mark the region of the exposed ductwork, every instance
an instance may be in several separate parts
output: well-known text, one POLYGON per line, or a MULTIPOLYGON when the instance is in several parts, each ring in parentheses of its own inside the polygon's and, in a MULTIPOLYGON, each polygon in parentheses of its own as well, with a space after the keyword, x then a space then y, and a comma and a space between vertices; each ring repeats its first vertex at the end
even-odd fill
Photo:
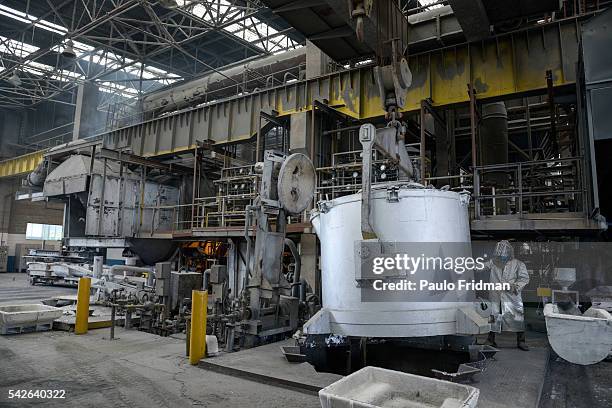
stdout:
MULTIPOLYGON (((508 136, 508 116, 506 107, 504 102, 499 102, 482 105, 482 120, 480 126, 480 134, 482 153, 481 160, 483 165, 492 165, 508 163, 509 159, 508 136)), ((507 173, 503 171, 497 172, 489 171, 484 182, 493 188, 502 190, 508 186, 508 177, 507 173)), ((507 210, 507 201, 503 199, 496 201, 497 210, 504 214, 507 210)))
POLYGON ((47 176, 47 171, 46 160, 42 160, 38 165, 31 173, 29 173, 26 179, 26 184, 31 187, 43 187, 45 180, 47 176))
POLYGON ((258 88, 270 87, 284 83, 289 78, 299 78, 300 72, 300 66, 304 66, 306 62, 306 46, 277 55, 268 56, 264 58, 244 60, 219 71, 211 73, 199 78, 150 94, 143 99, 143 108, 145 112, 166 112, 181 109, 190 106, 252 90, 258 88))

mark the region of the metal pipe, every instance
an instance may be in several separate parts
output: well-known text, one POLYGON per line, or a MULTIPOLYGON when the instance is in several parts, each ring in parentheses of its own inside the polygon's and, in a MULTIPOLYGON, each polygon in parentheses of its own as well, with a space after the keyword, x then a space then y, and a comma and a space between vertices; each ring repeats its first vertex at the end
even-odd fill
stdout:
MULTIPOLYGON (((41 135, 55 131, 74 124, 75 123, 71 122, 52 128, 27 137, 25 138, 25 142, 29 142, 41 135)), ((38 143, 42 141, 37 141, 33 143, 38 143)), ((54 138, 57 136, 54 136, 48 139, 54 138)))
POLYGON ((154 286, 154 281, 155 275, 153 271, 149 271, 148 273, 147 271, 147 286, 151 288, 155 287, 154 286))
POLYGON ((93 277, 97 279, 101 278, 103 274, 103 261, 104 257, 102 256, 94 256, 93 261, 93 277))
POLYGON ((196 184, 198 180, 197 176, 198 160, 198 147, 197 144, 194 150, 194 163, 193 174, 192 197, 192 211, 191 224, 191 228, 193 231, 196 211, 195 207, 196 195, 196 184))
POLYGON ((295 261, 295 267, 291 292, 293 297, 299 297, 299 289, 301 274, 301 258, 296 246, 294 242, 290 238, 285 238, 285 244, 289 249, 295 261))
MULTIPOLYGON (((508 124, 508 117, 506 107, 504 102, 497 102, 482 105, 482 118, 479 131, 481 150, 481 161, 484 166, 499 164, 508 163, 509 153, 508 124)), ((507 175, 503 172, 489 172, 484 179, 488 186, 501 190, 507 188, 509 180, 507 175)), ((507 200, 502 199, 495 202, 494 211, 498 214, 504 215, 508 212, 509 204, 507 200)))
MULTIPOLYGON (((251 247, 252 243, 249 234, 251 217, 251 213, 256 206, 248 205, 245 209, 245 218, 244 237, 247 243, 247 251, 245 259, 245 283, 251 273, 250 263, 251 247)), ((243 289, 246 288, 246 283, 243 287, 243 289)))
POLYGON ((42 160, 38 165, 32 172, 28 174, 27 178, 27 182, 29 186, 37 187, 41 187, 43 186, 47 176, 46 164, 46 160, 42 160))
POLYGON ((299 291, 299 299, 301 302, 305 302, 306 298, 306 283, 303 279, 301 282, 300 280, 299 291))
POLYGON ((190 343, 191 323, 191 318, 192 317, 188 316, 186 318, 186 357, 189 357, 190 353, 190 343))
POLYGON ((205 101, 207 96, 214 92, 216 97, 228 96, 235 91, 236 81, 241 84, 244 71, 259 74, 262 82, 266 76, 266 87, 272 76, 272 86, 275 78, 281 83, 282 73, 288 70, 295 70, 305 63, 306 57, 306 47, 267 57, 239 62, 218 72, 213 72, 204 76, 146 96, 143 101, 144 111, 169 111, 195 105, 205 101))
POLYGON ((112 304, 111 309, 111 321, 110 336, 110 340, 114 340, 115 334, 115 324, 116 312, 116 308, 115 304, 112 304))
POLYGON ((335 129, 326 131, 323 131, 322 134, 324 136, 341 133, 345 131, 358 130, 360 129, 361 125, 356 125, 354 126, 350 126, 342 128, 335 129))
POLYGON ((233 324, 227 324, 226 329, 226 352, 232 352, 233 350, 235 338, 235 328, 233 324))
POLYGON ((152 273, 151 269, 143 267, 139 267, 126 265, 115 265, 111 267, 111 272, 110 270, 111 275, 118 275, 123 273, 124 272, 129 272, 132 274, 152 274, 152 273))
POLYGON ((426 106, 424 101, 421 101, 420 116, 420 145, 419 149, 420 157, 420 181, 422 184, 426 184, 426 152, 425 148, 426 140, 425 117, 425 110, 426 106))
POLYGON ((290 79, 288 79, 289 77, 290 76, 297 80, 300 79, 295 75, 294 75, 290 72, 285 72, 284 76, 283 77, 283 84, 285 84, 286 85, 290 79))
POLYGON ((472 169, 476 168, 477 164, 476 126, 477 121, 476 116, 476 99, 475 92, 473 86, 469 83, 468 88, 470 103, 470 116, 471 138, 471 145, 472 165, 472 169))
POLYGON ((207 269, 204 273, 203 277, 203 281, 202 290, 207 291, 210 283, 210 278, 211 270, 209 269, 207 269))
POLYGON ((125 312, 125 316, 124 327, 126 330, 132 328, 132 310, 128 308, 126 308, 125 312))

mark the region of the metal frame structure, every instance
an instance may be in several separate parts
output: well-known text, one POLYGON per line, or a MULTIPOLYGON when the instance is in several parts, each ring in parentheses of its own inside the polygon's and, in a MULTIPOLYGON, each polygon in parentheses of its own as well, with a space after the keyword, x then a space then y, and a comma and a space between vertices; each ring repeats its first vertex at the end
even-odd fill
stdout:
POLYGON ((73 104, 73 88, 85 81, 94 81, 99 87, 120 98, 135 98, 146 92, 207 71, 216 71, 220 67, 245 58, 270 54, 297 47, 303 39, 265 9, 258 1, 222 0, 175 0, 169 1, 111 0, 63 0, 26 1, 6 0, 0 7, 0 107, 28 107, 45 100, 73 104), (66 57, 67 49, 74 51, 74 58, 66 57), (10 81, 15 73, 19 79, 10 81))

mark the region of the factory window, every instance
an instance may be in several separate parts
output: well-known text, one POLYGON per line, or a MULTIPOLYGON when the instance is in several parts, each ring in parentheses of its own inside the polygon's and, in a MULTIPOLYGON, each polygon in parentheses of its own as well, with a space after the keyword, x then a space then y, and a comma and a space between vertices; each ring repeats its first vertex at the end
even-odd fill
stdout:
POLYGON ((62 239, 63 233, 63 227, 59 225, 39 224, 33 223, 28 223, 26 231, 26 239, 33 240, 58 241, 62 239))

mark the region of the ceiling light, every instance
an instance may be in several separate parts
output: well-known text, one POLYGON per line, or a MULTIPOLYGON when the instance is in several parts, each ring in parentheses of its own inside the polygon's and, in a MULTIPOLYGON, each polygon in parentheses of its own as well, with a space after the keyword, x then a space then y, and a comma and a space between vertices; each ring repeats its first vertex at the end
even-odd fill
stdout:
POLYGON ((22 83, 21 79, 19 77, 16 72, 13 72, 12 74, 7 80, 9 83, 16 87, 21 85, 22 83))
POLYGON ((68 58, 76 58, 76 53, 74 49, 74 45, 72 41, 68 40, 62 52, 62 56, 68 58))
POLYGON ((178 4, 176 0, 160 0, 159 3, 161 6, 170 9, 174 9, 178 7, 178 4))

